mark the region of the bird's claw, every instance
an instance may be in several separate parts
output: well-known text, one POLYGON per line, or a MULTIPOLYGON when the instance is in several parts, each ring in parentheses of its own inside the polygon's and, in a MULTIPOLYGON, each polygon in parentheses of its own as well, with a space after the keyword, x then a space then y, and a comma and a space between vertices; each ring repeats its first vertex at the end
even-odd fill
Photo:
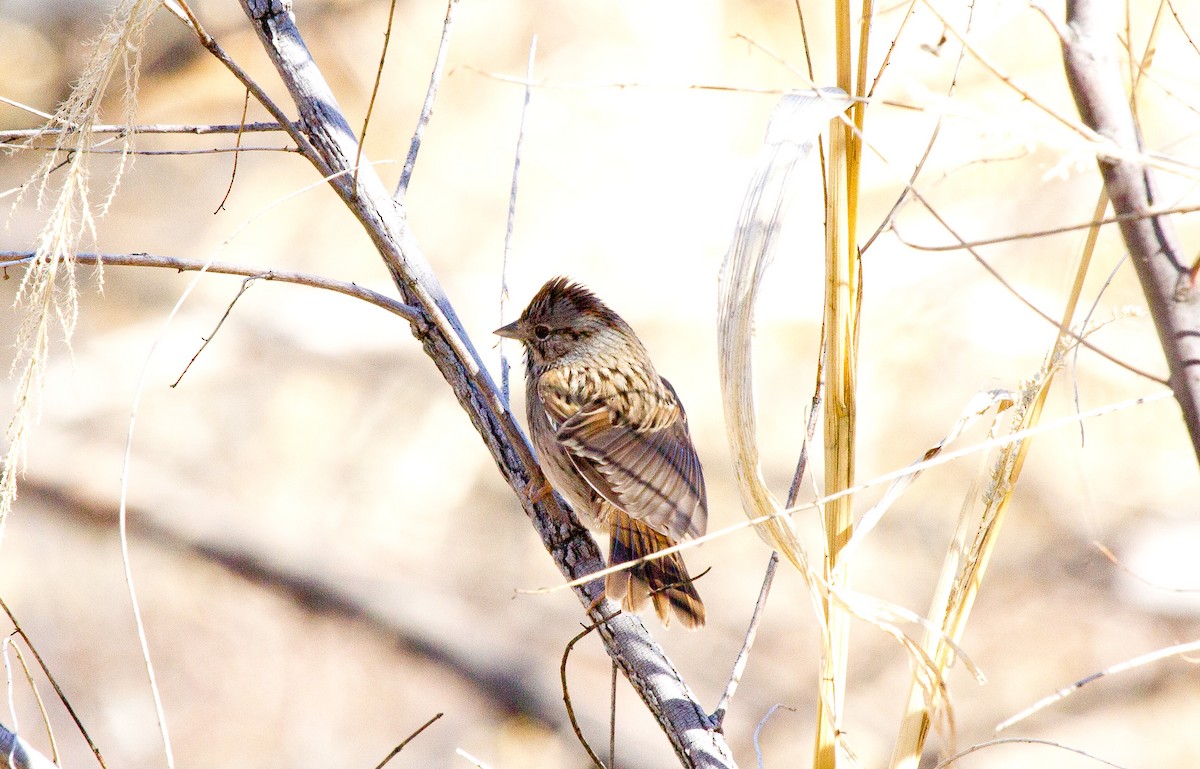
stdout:
POLYGON ((541 478, 541 486, 537 485, 537 480, 531 481, 525 490, 526 497, 534 504, 540 503, 553 493, 553 488, 547 480, 541 478))

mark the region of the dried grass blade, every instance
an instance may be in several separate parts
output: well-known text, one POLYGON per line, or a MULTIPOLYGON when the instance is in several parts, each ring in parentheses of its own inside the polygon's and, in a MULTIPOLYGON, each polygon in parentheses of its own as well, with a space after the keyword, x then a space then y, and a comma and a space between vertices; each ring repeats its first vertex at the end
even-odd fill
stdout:
MULTIPOLYGON (((965 499, 954 539, 947 553, 938 587, 931 603, 929 618, 931 624, 942 629, 940 633, 926 632, 923 645, 939 673, 944 673, 956 655, 946 640, 960 641, 964 631, 1031 442, 1025 439, 1001 447, 992 465, 989 487, 982 494, 983 510, 976 510, 979 496, 973 486, 965 499)), ((927 692, 916 674, 910 686, 909 697, 891 762, 893 769, 917 767, 932 718, 927 692)), ((1031 428, 1038 423, 1053 376, 1059 367, 1065 350, 1058 344, 1036 376, 1021 389, 1011 418, 1010 431, 1015 432, 1031 428)))
POLYGON ((798 542, 789 519, 777 515, 782 507, 763 481, 757 442, 753 382, 752 345, 753 316, 757 295, 777 243, 783 213, 792 192, 791 175, 810 152, 821 129, 851 103, 849 97, 838 88, 785 94, 774 110, 743 203, 732 243, 721 268, 718 291, 718 337, 719 367, 727 435, 733 456, 738 488, 744 512, 750 519, 772 516, 755 528, 764 541, 790 561, 804 575, 810 574, 807 559, 798 542))
POLYGON ((94 47, 93 54, 67 99, 60 106, 46 128, 61 127, 53 147, 25 189, 36 189, 39 207, 46 201, 55 172, 64 168, 45 226, 39 236, 35 258, 23 276, 17 291, 16 303, 27 308, 16 338, 18 350, 12 368, 17 380, 14 414, 3 436, 8 449, 0 463, 0 541, 10 509, 17 496, 17 478, 24 465, 24 450, 28 432, 36 417, 34 404, 40 391, 54 326, 60 327, 69 341, 77 318, 77 298, 72 256, 82 239, 93 232, 94 217, 102 215, 111 201, 125 165, 128 137, 122 141, 123 152, 105 197, 94 207, 90 198, 90 165, 94 140, 92 128, 100 123, 101 104, 114 79, 122 83, 122 120, 128 127, 133 125, 141 53, 146 30, 160 0, 124 0, 113 12, 94 47))
POLYGON ((994 389, 977 393, 965 406, 960 417, 945 436, 931 447, 912 465, 913 471, 902 476, 891 483, 881 498, 867 511, 862 515, 849 541, 842 551, 843 568, 852 553, 861 543, 895 501, 911 486, 924 470, 924 463, 940 455, 944 449, 987 412, 994 408, 1000 413, 1013 406, 1014 396, 1009 390, 994 389))

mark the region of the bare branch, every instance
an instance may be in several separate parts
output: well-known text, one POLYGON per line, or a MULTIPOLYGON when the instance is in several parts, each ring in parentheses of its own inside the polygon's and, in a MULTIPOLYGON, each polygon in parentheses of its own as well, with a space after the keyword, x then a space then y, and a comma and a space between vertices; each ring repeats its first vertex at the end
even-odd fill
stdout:
MULTIPOLYGON (((213 147, 200 149, 182 150, 147 150, 125 149, 90 149, 81 151, 80 154, 97 155, 150 156, 180 156, 211 155, 233 153, 272 152, 295 153, 301 152, 298 148, 287 146, 274 147, 270 146, 243 146, 241 147, 213 147)), ((13 148, 30 151, 45 151, 50 152, 57 151, 52 147, 28 146, 13 148)))
MULTIPOLYGON (((506 322, 506 307, 509 296, 507 280, 509 259, 511 252, 512 236, 514 229, 520 165, 525 133, 526 120, 530 101, 531 89, 527 86, 524 91, 516 144, 502 259, 500 280, 501 280, 499 305, 501 326, 506 322)), ((510 405, 509 370, 508 357, 504 354, 503 339, 501 339, 500 357, 501 367, 501 395, 506 408, 510 405)), ((534 35, 531 40, 526 75, 528 79, 532 79, 538 37, 534 35)))
POLYGON ((1192 641, 1156 650, 1130 659, 1093 673, 1060 689, 1000 723, 994 728, 993 733, 997 734, 1053 704, 1069 696, 1086 685, 1105 677, 1118 674, 1171 656, 1188 654, 1200 650, 1200 641, 1192 641))
POLYGON ((383 43, 367 108, 359 138, 358 154, 355 159, 353 181, 356 186, 358 181, 358 169, 369 126, 382 78, 383 71, 390 42, 396 7, 396 0, 391 0, 388 13, 383 43))
MULTIPOLYGON (((285 127, 276 122, 270 121, 241 124, 146 124, 130 126, 120 125, 97 125, 91 129, 93 134, 116 134, 120 136, 143 134, 189 134, 193 135, 228 134, 286 131, 285 127)), ((44 127, 33 129, 16 129, 0 131, 0 142, 8 142, 21 139, 31 139, 43 136, 55 136, 77 130, 70 127, 44 127)))
POLYGON ((566 644, 560 663, 560 678, 564 705, 572 728, 576 737, 597 769, 605 769, 605 765, 596 754, 584 736, 575 714, 570 695, 567 677, 567 665, 570 654, 577 643, 597 628, 598 623, 593 623, 587 626, 566 644))
POLYGON ((213 329, 203 340, 200 346, 181 372, 179 376, 169 387, 174 388, 178 386, 191 367, 207 347, 231 314, 234 306, 250 287, 257 276, 244 278, 238 291, 213 329))
MULTIPOLYGON (((1200 204, 1167 208, 1155 207, 1149 210, 1129 212, 1109 217, 1095 219, 1091 221, 971 241, 960 241, 954 244, 944 245, 921 244, 906 239, 902 241, 908 247, 918 251, 937 252, 948 252, 1033 239, 1090 229, 1109 224, 1117 224, 1177 214, 1193 213, 1200 210, 1200 204)), ((895 224, 891 225, 890 230, 896 232, 895 224)))
POLYGON ((634 88, 672 90, 689 90, 727 92, 761 95, 781 95, 790 92, 793 88, 770 88, 748 87, 718 84, 710 84, 648 83, 633 81, 599 82, 574 82, 532 81, 528 79, 489 71, 464 64, 463 69, 496 81, 523 86, 551 89, 574 90, 613 89, 621 90, 634 88))
MULTIPOLYGON (((5 614, 32 653, 39 666, 51 684, 60 700, 92 751, 102 769, 106 769, 106 765, 100 752, 88 733, 56 679, 6 603, 0 597, 0 608, 5 614)), ((23 746, 6 740, 10 734, 14 740, 16 737, 0 726, 0 753, 7 753, 11 750, 21 750, 23 746)), ((40 766, 34 762, 28 766, 40 766)))
POLYGON ((1023 745, 1040 745, 1054 748, 1084 757, 1104 766, 1114 769, 1127 769, 1127 767, 1106 760, 1089 752, 1050 740, 1028 737, 1020 738, 1004 738, 991 740, 973 745, 940 761, 933 769, 949 769, 957 764, 961 758, 984 749, 997 746, 1014 744, 1023 745))
MULTIPOLYGON (((233 163, 229 183, 223 197, 214 213, 224 210, 225 204, 232 192, 237 173, 239 151, 242 147, 242 139, 245 131, 239 130, 237 133, 235 142, 233 163)), ((248 112, 251 93, 249 89, 246 89, 244 96, 240 125, 244 126, 248 112)))
MULTIPOLYGON (((736 659, 726 687, 711 718, 718 727, 722 724, 748 662, 749 654, 755 640, 779 560, 779 552, 773 550, 767 565, 759 595, 748 626, 742 647, 736 659)), ((786 502, 788 508, 795 506, 803 479, 807 471, 809 448, 813 441, 822 399, 824 377, 823 358, 824 339, 822 334, 821 354, 818 355, 816 381, 803 442, 786 502)))
POLYGON ((414 739, 435 722, 443 717, 444 713, 440 712, 432 717, 400 743, 377 765, 375 769, 382 769, 391 759, 397 755, 414 739))
MULTIPOLYGON (((89 265, 154 267, 173 269, 180 271, 202 271, 213 273, 258 278, 264 280, 303 285, 339 293, 363 300, 413 322, 417 322, 421 316, 420 310, 353 283, 347 283, 312 274, 287 271, 268 270, 258 267, 218 262, 209 262, 146 254, 109 254, 81 253, 74 256, 76 263, 89 265)), ((33 252, 0 252, 0 269, 23 264, 33 259, 33 252)))
MULTIPOLYGON (((181 18, 196 34, 201 45, 223 64, 254 96, 257 101, 276 119, 278 125, 284 129, 297 143, 302 153, 317 166, 325 177, 335 172, 323 166, 318 154, 309 142, 303 129, 290 120, 258 84, 241 66, 228 55, 215 39, 207 32, 185 0, 175 0, 185 15, 181 18)), ((168 10, 173 7, 167 4, 168 10)))
POLYGON ((711 717, 712 721, 718 728, 722 725, 730 704, 746 668, 750 651, 753 645, 779 561, 778 551, 772 551, 765 572, 759 596, 755 605, 742 647, 736 659, 726 687, 711 717))
MULTIPOLYGON (((1114 364, 1148 380, 1161 384, 1168 384, 1165 380, 1124 361, 1094 345, 1081 334, 1061 327, 1061 323, 1027 298, 1014 286, 974 248, 963 238, 924 196, 915 187, 911 187, 908 193, 922 205, 948 233, 961 243, 980 266, 986 271, 1007 291, 1030 310, 1047 322, 1059 328, 1060 332, 1074 338, 1076 342, 1114 364)), ((891 230, 898 240, 908 246, 909 242, 903 238, 893 222, 891 230)))
POLYGON ((430 77, 430 81, 402 172, 393 198, 398 202, 403 202, 409 185, 425 129, 431 117, 434 103, 443 74, 445 59, 448 48, 454 13, 458 0, 449 0, 443 26, 442 34, 430 77))
MULTIPOLYGON (((413 322, 413 332, 452 388, 564 576, 579 577, 598 570, 603 563, 594 541, 572 518, 554 495, 535 501, 524 492, 534 482, 541 486, 542 476, 530 445, 506 407, 407 223, 407 211, 390 196, 364 156, 357 186, 342 172, 328 182, 360 220, 391 273, 405 302, 420 309, 421 317, 413 322)), ((594 581, 576 587, 576 595, 595 620, 605 620, 599 630, 610 655, 616 660, 666 732, 681 762, 688 767, 733 766, 732 754, 723 736, 712 730, 697 699, 636 616, 624 614, 612 618, 612 603, 601 600, 601 583, 594 581)), ((325 175, 349 170, 358 154, 358 142, 298 30, 286 0, 241 0, 242 6, 295 103, 315 157, 310 158, 325 175)))
POLYGON ((1002 69, 972 43, 967 33, 957 28, 940 10, 931 0, 925 0, 924 4, 950 34, 954 36, 976 61, 1007 86, 1020 95, 1021 99, 1028 102, 1059 123, 1084 139, 1099 144, 1103 144, 1103 137, 1094 131, 1091 127, 1074 122, 1024 87, 1002 69))
POLYGON ((1067 35, 1062 47, 1067 79, 1082 119, 1087 126, 1123 152, 1123 157, 1099 157, 1100 171, 1122 233, 1144 293, 1168 363, 1169 384, 1179 404, 1198 460, 1200 456, 1200 294, 1184 259, 1170 218, 1162 215, 1144 216, 1155 209, 1154 179, 1150 168, 1132 158, 1142 153, 1141 136, 1123 89, 1119 62, 1116 5, 1086 0, 1068 0, 1066 5, 1067 35))

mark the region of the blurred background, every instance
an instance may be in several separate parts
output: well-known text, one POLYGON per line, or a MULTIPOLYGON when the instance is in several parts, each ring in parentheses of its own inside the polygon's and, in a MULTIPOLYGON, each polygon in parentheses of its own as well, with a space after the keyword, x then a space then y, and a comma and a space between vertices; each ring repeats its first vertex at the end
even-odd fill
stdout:
MULTIPOLYGON (((584 616, 571 592, 523 593, 562 581, 453 395, 399 318, 345 297, 280 283, 254 283, 176 388, 174 383, 239 291, 240 278, 205 275, 169 324, 168 312, 195 277, 166 270, 80 267, 80 319, 71 340, 55 339, 17 503, 0 542, 0 593, 53 671, 110 766, 156 766, 165 762, 122 571, 116 523, 125 447, 140 381, 128 476, 130 558, 178 766, 373 766, 428 718, 443 712, 390 766, 469 767, 458 748, 497 769, 589 765, 566 721, 559 685, 559 658, 584 616)), ((793 3, 461 0, 446 72, 406 200, 413 230, 494 377, 502 354, 490 331, 513 317, 547 277, 565 273, 589 285, 632 324, 683 398, 706 473, 713 531, 742 520, 724 437, 716 364, 716 278, 777 91, 806 85, 802 35, 793 3), (539 41, 521 163, 506 310, 499 304, 505 221, 524 89, 492 75, 523 77, 532 36, 539 41)), ((982 687, 961 667, 950 677, 958 748, 989 740, 995 724, 1057 688, 1128 658, 1198 637, 1197 463, 1172 400, 1129 409, 1037 437, 962 646, 989 679, 982 687)), ((898 39, 867 115, 860 244, 885 221, 940 119, 940 133, 916 186, 964 239, 978 240, 1089 221, 1100 187, 1094 157, 1073 132, 968 55, 947 98, 961 47, 924 5, 917 5, 898 39)), ((928 251, 955 239, 913 203, 865 250, 858 475, 862 481, 913 462, 946 433, 976 391, 1018 387, 1037 372, 1057 333, 962 251, 928 251)), ((232 154, 138 156, 84 250, 151 253, 314 273, 395 293, 362 229, 297 154, 242 152, 229 196, 232 154)), ((822 306, 821 172, 815 157, 806 170, 758 310, 756 364, 765 478, 782 498, 793 474, 816 376, 822 306)), ((1172 658, 1099 681, 1005 733, 1065 744, 1122 766, 1185 766, 1199 755, 1200 675, 1189 660, 1172 658)), ((741 766, 754 766, 756 728, 764 767, 803 766, 811 760, 819 630, 800 580, 782 566, 725 731, 741 766)), ((989 468, 974 456, 927 472, 897 503, 857 556, 854 587, 924 614, 959 511, 989 468)), ((703 703, 714 708, 744 635, 770 552, 745 529, 686 554, 710 613, 703 632, 651 629, 703 703)), ((0 96, 52 113, 84 67, 111 5, 72 0, 6 0, 0 7, 0 96)), ((172 15, 159 11, 148 36, 137 114, 140 123, 238 123, 245 92, 172 15)), ((397 181, 425 91, 447 7, 440 1, 401 0, 365 150, 388 186, 397 181)), ((1026 4, 977 2, 971 20, 961 3, 938 3, 983 55, 1060 115, 1075 120, 1053 27, 1026 4)), ((297 22, 353 126, 363 124, 389 9, 383 0, 297 0, 297 22)), ((1198 10, 1177 2, 1164 25, 1139 112, 1148 147, 1194 164, 1199 156, 1198 10)), ((854 625, 844 735, 864 767, 886 764, 905 700, 909 661, 894 640, 862 623, 854 625)), ((1085 291, 1098 346, 1162 377, 1166 366, 1116 230, 1106 228, 1085 291)), ((1058 318, 1085 238, 1079 231, 988 246, 979 252, 1026 299, 1058 318)), ((1047 406, 1047 419, 1161 390, 1084 349, 1061 373, 1047 406)), ((31 250, 47 218, 34 189, 15 195, 43 157, 30 150, 0 156, 1 250, 31 250)), ((598 639, 578 644, 569 665, 572 699, 589 741, 606 753, 610 666, 598 639)), ((290 103, 237 3, 205 0, 194 8, 211 33, 291 114, 290 103)), ((617 695, 619 767, 673 766, 668 742, 623 681, 617 695)), ((991 747, 960 761, 960 766, 1094 767, 1095 761, 1040 744, 991 747)), ((830 4, 802 2, 817 83, 833 83, 830 4)), ((2 721, 47 750, 31 689, 16 671, 2 721)), ((24 268, 7 267, 0 281, 0 334, 8 359, 27 308, 14 305, 24 268)), ((47 703, 66 767, 90 766, 93 759, 59 703, 47 703)), ((879 8, 870 39, 877 68, 910 7, 879 8)), ((137 136, 137 150, 231 147, 232 137, 137 136)), ((1129 39, 1139 58, 1158 5, 1131 2, 1129 39)), ((1159 174, 1161 201, 1194 206, 1196 179, 1159 174)), ((102 154, 92 160, 95 199, 107 192, 117 161, 102 154)), ((0 130, 37 126, 31 113, 0 102, 0 130)), ((804 512, 795 521, 819 560, 819 521, 804 512)), ((1194 216, 1174 218, 1188 254, 1200 236, 1194 216)), ((523 402, 519 352, 509 347, 515 405, 523 402)), ((251 134, 244 147, 285 147, 283 135, 251 134)), ((927 766, 953 742, 945 731, 931 740, 927 766)), ((880 486, 859 496, 860 512, 882 493, 880 486)))

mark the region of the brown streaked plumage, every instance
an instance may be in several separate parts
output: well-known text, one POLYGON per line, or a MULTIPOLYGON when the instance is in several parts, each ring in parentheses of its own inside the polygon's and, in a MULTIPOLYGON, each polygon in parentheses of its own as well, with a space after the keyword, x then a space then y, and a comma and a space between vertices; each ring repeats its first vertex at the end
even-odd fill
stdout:
MULTIPOLYGON (((550 484, 564 497, 585 525, 611 535, 610 566, 638 559, 690 537, 703 536, 707 523, 706 493, 701 467, 689 434, 685 412, 670 382, 658 375, 646 351, 628 324, 583 286, 561 277, 546 282, 517 320, 494 333, 521 341, 525 345, 527 382, 526 398, 531 437, 550 484)), ((703 626, 706 612, 678 553, 607 576, 605 593, 635 612, 651 601, 665 626, 673 615, 689 628, 703 626)))

